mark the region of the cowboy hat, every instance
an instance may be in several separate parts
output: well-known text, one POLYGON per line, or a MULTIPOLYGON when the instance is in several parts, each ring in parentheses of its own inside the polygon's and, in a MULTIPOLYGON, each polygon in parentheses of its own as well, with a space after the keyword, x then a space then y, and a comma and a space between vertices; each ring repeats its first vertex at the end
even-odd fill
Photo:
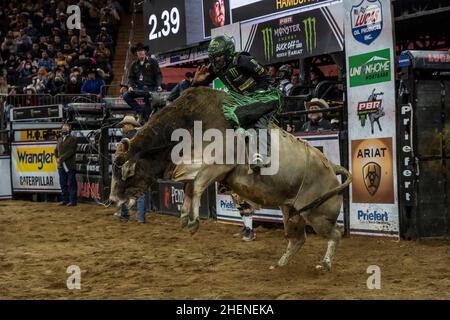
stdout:
POLYGON ((140 127, 139 121, 138 123, 133 116, 129 115, 126 115, 121 122, 119 122, 117 126, 120 127, 121 127, 126 124, 130 124, 134 126, 135 127, 140 127))
POLYGON ((89 67, 82 73, 86 76, 91 73, 93 73, 97 75, 98 77, 100 72, 98 71, 101 69, 97 68, 96 68, 92 66, 89 67))
POLYGON ((33 94, 36 94, 37 92, 36 88, 31 84, 23 88, 24 93, 29 90, 32 91, 33 94))
POLYGON ((144 50, 147 52, 149 52, 149 48, 148 44, 147 46, 140 42, 138 43, 134 46, 131 48, 131 52, 134 54, 139 51, 144 50))
POLYGON ((314 98, 310 100, 312 101, 306 102, 305 103, 305 108, 308 109, 313 105, 319 106, 322 109, 328 109, 329 107, 328 103, 324 100, 322 99, 314 98))

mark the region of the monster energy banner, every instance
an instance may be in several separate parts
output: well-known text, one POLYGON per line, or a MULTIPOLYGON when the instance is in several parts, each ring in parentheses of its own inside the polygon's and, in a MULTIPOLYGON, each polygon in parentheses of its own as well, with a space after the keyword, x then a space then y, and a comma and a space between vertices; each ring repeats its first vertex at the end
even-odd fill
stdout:
POLYGON ((336 52, 343 50, 343 31, 342 14, 338 11, 336 6, 329 6, 306 12, 271 20, 258 24, 242 26, 242 38, 243 50, 249 52, 259 60, 262 64, 266 64, 336 52))

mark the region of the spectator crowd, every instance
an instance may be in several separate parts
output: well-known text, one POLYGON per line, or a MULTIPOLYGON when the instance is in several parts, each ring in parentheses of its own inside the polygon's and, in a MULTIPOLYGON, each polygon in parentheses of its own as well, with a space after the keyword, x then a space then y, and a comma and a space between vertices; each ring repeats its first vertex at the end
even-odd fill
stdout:
POLYGON ((12 0, 0 0, 0 94, 47 94, 54 95, 63 93, 72 94, 101 94, 99 84, 110 84, 113 78, 111 61, 113 57, 120 19, 124 9, 117 0, 50 0, 26 0, 22 1, 12 0), (81 29, 68 29, 68 19, 73 20, 70 13, 66 13, 69 5, 78 5, 81 12, 81 29))

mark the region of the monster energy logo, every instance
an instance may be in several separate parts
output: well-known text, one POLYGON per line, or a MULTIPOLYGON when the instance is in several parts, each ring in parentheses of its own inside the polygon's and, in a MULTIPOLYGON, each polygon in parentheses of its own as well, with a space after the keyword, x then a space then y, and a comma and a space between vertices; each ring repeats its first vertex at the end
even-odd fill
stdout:
POLYGON ((229 70, 230 74, 234 77, 238 77, 238 73, 237 69, 233 67, 234 68, 232 68, 229 70))
POLYGON ((264 53, 266 61, 270 61, 270 59, 273 55, 273 41, 272 28, 269 27, 262 30, 261 31, 263 35, 264 51, 264 53))
POLYGON ((312 17, 310 17, 302 21, 304 22, 305 29, 306 45, 308 53, 312 53, 314 49, 318 48, 317 47, 316 23, 316 18, 312 17))

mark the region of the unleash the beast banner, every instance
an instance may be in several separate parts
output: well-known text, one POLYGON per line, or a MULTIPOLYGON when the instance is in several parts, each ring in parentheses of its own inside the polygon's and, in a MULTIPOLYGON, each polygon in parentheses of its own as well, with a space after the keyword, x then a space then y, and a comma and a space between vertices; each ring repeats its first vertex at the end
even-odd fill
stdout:
POLYGON ((12 143, 11 157, 12 165, 12 183, 14 192, 28 192, 39 193, 60 192, 60 187, 55 152, 56 143, 46 142, 36 143, 12 143))
POLYGON ((263 64, 268 64, 329 53, 343 51, 343 20, 341 12, 342 6, 328 6, 306 12, 286 16, 257 24, 247 24, 241 26, 242 34, 242 49, 254 56, 263 64))

